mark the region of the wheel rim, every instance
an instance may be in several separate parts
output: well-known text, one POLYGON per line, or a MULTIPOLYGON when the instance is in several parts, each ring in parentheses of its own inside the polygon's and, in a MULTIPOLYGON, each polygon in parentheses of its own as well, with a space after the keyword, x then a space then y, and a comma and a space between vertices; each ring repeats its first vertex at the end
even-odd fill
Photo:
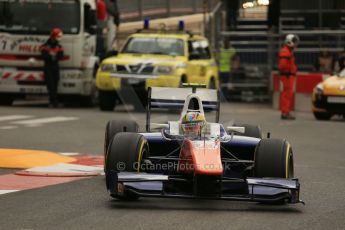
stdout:
POLYGON ((290 153, 289 157, 289 161, 288 168, 289 166, 288 171, 288 178, 293 178, 294 176, 294 168, 293 157, 291 153, 290 153))

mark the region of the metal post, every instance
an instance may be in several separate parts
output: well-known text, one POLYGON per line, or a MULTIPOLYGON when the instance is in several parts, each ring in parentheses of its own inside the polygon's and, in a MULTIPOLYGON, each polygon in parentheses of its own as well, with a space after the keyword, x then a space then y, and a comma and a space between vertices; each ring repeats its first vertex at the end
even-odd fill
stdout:
POLYGON ((193 0, 192 4, 193 6, 192 5, 193 9, 193 13, 196 14, 197 12, 197 1, 199 0, 193 0))
POLYGON ((137 2, 138 6, 139 18, 139 20, 143 20, 143 4, 142 0, 138 0, 137 2))
POLYGON ((167 16, 170 17, 171 15, 171 0, 166 0, 166 5, 167 9, 166 7, 167 16))
POLYGON ((319 20, 318 25, 319 29, 321 29, 323 24, 322 19, 322 15, 323 17, 322 12, 322 0, 319 0, 318 3, 318 22, 319 20))
POLYGON ((207 22, 207 7, 208 3, 207 5, 208 1, 207 0, 203 0, 203 20, 204 30, 204 34, 207 38, 207 33, 208 35, 207 30, 208 29, 207 22))

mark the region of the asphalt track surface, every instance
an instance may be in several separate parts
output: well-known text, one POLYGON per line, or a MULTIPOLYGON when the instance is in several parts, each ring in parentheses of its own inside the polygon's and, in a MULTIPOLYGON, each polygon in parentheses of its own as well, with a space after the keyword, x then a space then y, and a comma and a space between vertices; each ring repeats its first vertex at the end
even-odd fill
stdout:
MULTIPOLYGON (((295 175, 301 180, 301 198, 306 202, 306 206, 300 205, 275 206, 241 202, 207 201, 145 198, 135 202, 122 202, 110 199, 105 189, 104 176, 41 188, 0 195, 0 229, 142 229, 345 229, 345 141, 345 121, 339 117, 327 122, 316 121, 310 113, 297 113, 297 121, 280 121, 278 112, 265 105, 245 104, 222 104, 221 121, 226 122, 234 120, 240 123, 260 124, 265 132, 270 131, 273 138, 288 138, 294 150, 295 164, 295 175)), ((0 121, 0 148, 11 148, 37 149, 62 152, 76 152, 96 154, 102 154, 105 123, 109 119, 130 117, 136 119, 142 127, 146 116, 142 113, 127 113, 122 107, 113 112, 104 113, 95 108, 66 108, 50 109, 42 105, 28 105, 9 107, 0 107, 0 117, 12 115, 29 115, 35 118, 46 118, 58 116, 78 118, 72 121, 46 123, 42 125, 27 126, 18 124, 15 125, 9 121, 0 121), (1 129, 1 127, 13 127, 9 129, 1 129)), ((169 119, 165 114, 155 113, 160 120, 169 119)), ((11 173, 14 171, 1 169, 0 174, 11 173)))

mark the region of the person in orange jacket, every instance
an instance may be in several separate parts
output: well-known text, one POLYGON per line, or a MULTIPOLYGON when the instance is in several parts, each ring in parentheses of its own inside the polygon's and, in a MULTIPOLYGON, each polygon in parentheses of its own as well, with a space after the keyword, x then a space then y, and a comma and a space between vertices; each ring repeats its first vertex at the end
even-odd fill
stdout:
POLYGON ((104 0, 97 0, 97 20, 101 21, 105 21, 107 17, 107 11, 106 2, 105 4, 104 0))
POLYGON ((280 96, 280 101, 281 119, 288 120, 293 120, 296 118, 290 113, 293 102, 294 93, 293 91, 297 69, 296 63, 295 61, 294 50, 297 46, 299 39, 297 35, 292 34, 288 34, 285 39, 285 42, 279 53, 279 64, 278 68, 279 70, 280 80, 283 86, 283 90, 280 96))

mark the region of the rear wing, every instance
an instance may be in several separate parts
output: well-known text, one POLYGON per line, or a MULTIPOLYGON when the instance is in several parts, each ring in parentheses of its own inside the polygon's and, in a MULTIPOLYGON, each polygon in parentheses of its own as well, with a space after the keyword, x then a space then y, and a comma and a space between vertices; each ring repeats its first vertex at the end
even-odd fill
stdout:
POLYGON ((193 93, 201 99, 204 111, 215 111, 216 115, 215 122, 219 123, 220 103, 220 98, 219 91, 215 89, 208 89, 197 87, 192 86, 189 88, 179 88, 157 87, 153 87, 148 89, 148 98, 146 114, 146 131, 150 133, 150 127, 151 109, 169 109, 173 110, 180 109, 182 110, 184 106, 185 100, 189 95, 193 93))

